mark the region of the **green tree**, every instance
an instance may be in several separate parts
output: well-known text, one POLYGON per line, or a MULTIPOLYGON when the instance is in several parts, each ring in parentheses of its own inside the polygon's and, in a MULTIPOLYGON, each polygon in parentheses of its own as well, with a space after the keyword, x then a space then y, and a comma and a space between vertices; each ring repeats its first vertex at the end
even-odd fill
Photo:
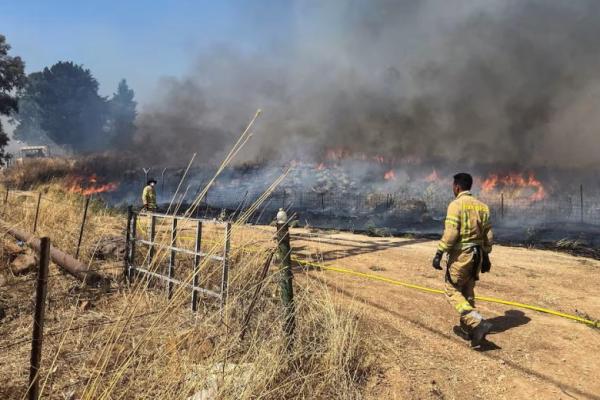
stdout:
POLYGON ((136 129, 135 120, 137 114, 136 109, 137 104, 134 98, 134 91, 130 89, 125 79, 122 79, 119 83, 117 90, 109 101, 110 118, 109 123, 111 135, 111 143, 118 148, 130 147, 136 129))
MULTIPOLYGON (((23 87, 25 83, 24 64, 20 57, 9 56, 8 53, 11 47, 6 41, 5 37, 0 34, 0 115, 8 116, 18 111, 18 101, 15 92, 23 87)), ((0 120, 0 165, 4 165, 7 156, 4 149, 9 140, 8 136, 4 131, 0 120)))
POLYGON ((106 99, 98 95, 98 83, 89 70, 70 62, 58 62, 49 68, 30 74, 26 85, 21 95, 21 99, 26 106, 16 117, 19 123, 17 130, 19 137, 25 137, 38 134, 38 129, 42 130, 50 140, 57 144, 70 146, 74 151, 88 151, 102 149, 108 145, 109 139, 107 123, 108 109, 108 103, 106 99), (29 128, 36 132, 28 132, 29 128))

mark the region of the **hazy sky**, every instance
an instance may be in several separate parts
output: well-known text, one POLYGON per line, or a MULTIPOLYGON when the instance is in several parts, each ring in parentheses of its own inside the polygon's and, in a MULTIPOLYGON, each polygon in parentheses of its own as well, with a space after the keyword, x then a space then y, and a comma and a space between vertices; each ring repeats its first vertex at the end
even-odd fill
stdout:
POLYGON ((247 2, 227 0, 223 1, 200 1, 182 0, 172 1, 114 0, 92 1, 58 0, 0 0, 0 31, 12 46, 12 55, 19 55, 25 60, 27 73, 35 72, 60 60, 73 61, 90 69, 99 82, 101 94, 112 95, 120 78, 126 78, 135 91, 138 99, 142 104, 152 99, 158 79, 164 76, 180 76, 192 65, 196 54, 208 47, 231 43, 242 50, 271 45, 289 33, 290 7, 288 2, 267 0, 255 1, 250 8, 247 2))

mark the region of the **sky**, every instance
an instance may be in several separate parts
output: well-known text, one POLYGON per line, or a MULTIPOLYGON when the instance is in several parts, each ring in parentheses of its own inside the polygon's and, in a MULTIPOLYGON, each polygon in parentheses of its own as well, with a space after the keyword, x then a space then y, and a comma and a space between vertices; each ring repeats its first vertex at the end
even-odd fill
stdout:
POLYGON ((183 75, 193 64, 196 54, 215 46, 226 44, 249 50, 271 45, 285 36, 290 22, 290 2, 271 0, 260 0, 251 3, 231 0, 205 1, 178 0, 174 1, 113 0, 95 1, 53 0, 0 0, 0 33, 4 34, 12 47, 12 54, 21 56, 25 60, 27 73, 38 71, 59 61, 73 61, 90 69, 99 82, 101 95, 109 96, 115 91, 119 80, 125 78, 136 93, 136 97, 142 106, 156 95, 158 80, 163 77, 177 77, 183 75))

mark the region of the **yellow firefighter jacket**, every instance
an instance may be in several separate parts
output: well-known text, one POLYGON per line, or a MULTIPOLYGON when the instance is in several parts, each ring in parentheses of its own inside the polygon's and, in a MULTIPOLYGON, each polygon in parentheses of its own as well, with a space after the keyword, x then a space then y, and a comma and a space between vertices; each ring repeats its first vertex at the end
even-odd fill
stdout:
POLYGON ((445 252, 450 252, 467 249, 474 246, 481 246, 486 253, 491 252, 493 237, 490 221, 490 214, 488 206, 471 195, 470 191, 463 191, 449 204, 445 221, 445 227, 444 232, 439 244, 438 249, 445 252))
POLYGON ((142 195, 142 202, 144 206, 146 206, 147 209, 152 210, 156 209, 157 207, 156 193, 154 187, 150 186, 152 185, 147 185, 146 187, 145 185, 142 195))

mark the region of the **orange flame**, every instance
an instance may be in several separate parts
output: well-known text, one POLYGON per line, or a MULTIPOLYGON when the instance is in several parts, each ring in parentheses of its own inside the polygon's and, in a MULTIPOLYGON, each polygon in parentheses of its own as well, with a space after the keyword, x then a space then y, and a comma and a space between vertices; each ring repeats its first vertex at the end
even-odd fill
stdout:
POLYGON ((69 192, 76 193, 86 196, 99 193, 109 192, 113 192, 118 188, 118 184, 114 182, 110 182, 102 184, 98 184, 98 178, 95 174, 88 177, 75 176, 71 178, 67 188, 69 192))
POLYGON ((385 180, 391 181, 396 180, 396 176, 394 171, 392 170, 388 170, 390 171, 385 172, 384 177, 385 180))
POLYGON ((529 196, 529 200, 534 201, 539 201, 544 199, 547 195, 546 190, 541 182, 531 173, 526 177, 520 173, 511 173, 507 175, 491 174, 482 182, 482 192, 491 192, 500 186, 504 189, 508 190, 515 197, 519 196, 521 190, 529 188, 535 192, 529 196))

